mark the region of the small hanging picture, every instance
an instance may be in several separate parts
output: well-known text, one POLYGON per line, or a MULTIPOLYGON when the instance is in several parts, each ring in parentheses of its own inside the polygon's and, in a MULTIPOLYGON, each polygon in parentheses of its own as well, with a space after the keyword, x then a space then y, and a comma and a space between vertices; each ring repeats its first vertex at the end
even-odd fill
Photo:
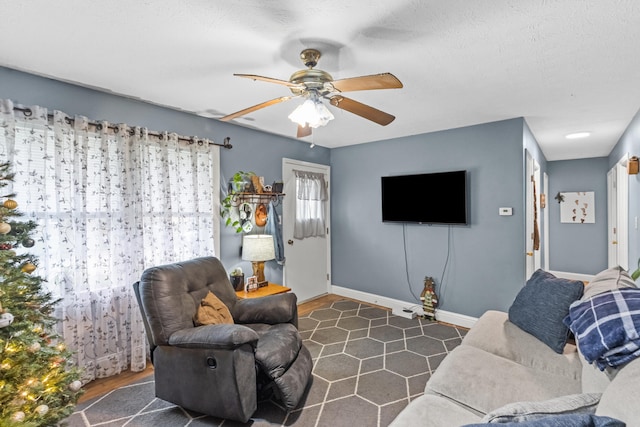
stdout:
POLYGON ((556 197, 560 205, 560 219, 562 223, 574 223, 578 224, 591 223, 595 223, 595 213, 594 192, 564 192, 559 194, 560 197, 556 197))

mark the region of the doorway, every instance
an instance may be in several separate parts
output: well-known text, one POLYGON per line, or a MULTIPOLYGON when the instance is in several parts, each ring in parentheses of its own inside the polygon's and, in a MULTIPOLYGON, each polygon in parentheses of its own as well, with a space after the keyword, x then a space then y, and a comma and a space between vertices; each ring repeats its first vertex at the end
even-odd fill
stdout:
POLYGON ((298 302, 306 301, 329 293, 331 289, 330 276, 330 166, 283 158, 282 174, 284 183, 283 214, 283 237, 285 252, 284 285, 292 289, 298 298, 298 302), (325 222, 326 230, 324 236, 308 237, 301 239, 294 238, 294 230, 297 194, 296 193, 296 178, 295 171, 298 171, 323 174, 327 190, 327 199, 325 205, 325 222))
MULTIPOLYGON (((548 205, 549 201, 545 199, 545 203, 544 207, 540 202, 540 206, 543 212, 543 233, 542 246, 544 261, 543 268, 548 270, 550 265, 549 244, 549 210, 548 205)), ((549 176, 545 171, 543 174, 543 193, 547 199, 549 195, 549 176)))
POLYGON ((540 180, 541 172, 538 163, 527 150, 526 155, 526 167, 525 175, 526 179, 525 214, 525 219, 526 223, 525 228, 525 241, 526 275, 525 280, 528 280, 535 271, 541 267, 541 258, 540 254, 541 240, 540 225, 541 223, 539 197, 540 191, 540 180))
POLYGON ((628 262, 628 180, 627 169, 628 155, 626 154, 607 172, 607 200, 608 222, 608 267, 620 266, 626 270, 629 267, 628 262))

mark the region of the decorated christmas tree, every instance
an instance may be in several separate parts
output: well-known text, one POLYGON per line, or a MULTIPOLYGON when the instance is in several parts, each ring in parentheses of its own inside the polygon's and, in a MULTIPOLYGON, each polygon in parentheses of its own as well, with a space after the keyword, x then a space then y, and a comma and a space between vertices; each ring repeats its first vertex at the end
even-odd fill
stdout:
POLYGON ((44 280, 36 274, 37 260, 27 251, 36 244, 30 233, 37 225, 32 221, 16 221, 21 217, 14 194, 5 194, 7 187, 14 181, 10 163, 0 163, 0 193, 2 197, 0 207, 0 427, 21 427, 54 426, 72 413, 81 391, 80 372, 70 365, 70 353, 55 332, 56 319, 52 315, 57 301, 43 288, 44 280))

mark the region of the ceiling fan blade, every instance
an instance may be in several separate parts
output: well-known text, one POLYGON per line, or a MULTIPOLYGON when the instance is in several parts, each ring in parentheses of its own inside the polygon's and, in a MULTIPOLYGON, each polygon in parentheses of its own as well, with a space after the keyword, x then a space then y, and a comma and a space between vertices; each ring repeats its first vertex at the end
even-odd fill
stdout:
POLYGON ((281 97, 270 100, 236 112, 223 117, 218 120, 225 121, 229 121, 257 110, 276 104, 286 101, 292 98, 292 96, 284 96, 286 97, 281 97))
POLYGON ((305 126, 298 125, 297 132, 297 138, 302 138, 308 136, 310 136, 312 133, 312 129, 309 125, 305 126))
POLYGON ((249 78, 253 80, 257 80, 266 82, 270 83, 274 83, 284 85, 290 87, 297 87, 301 85, 293 83, 284 80, 267 77, 257 75, 249 74, 234 74, 234 76, 242 77, 245 78, 249 78))
POLYGON ((333 81, 332 84, 334 88, 341 92, 364 90, 391 89, 394 88, 402 88, 403 84, 391 73, 383 73, 372 75, 364 76, 342 79, 333 81))
POLYGON ((336 95, 330 98, 330 103, 334 106, 360 116, 366 119, 370 120, 383 126, 385 126, 392 122, 395 118, 394 116, 372 107, 354 100, 338 95, 336 95))

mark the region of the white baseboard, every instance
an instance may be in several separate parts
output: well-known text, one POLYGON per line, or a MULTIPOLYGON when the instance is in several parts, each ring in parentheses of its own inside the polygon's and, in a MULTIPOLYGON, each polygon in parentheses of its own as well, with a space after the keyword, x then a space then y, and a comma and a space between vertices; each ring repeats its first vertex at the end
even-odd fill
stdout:
POLYGON ((466 328, 471 328, 475 324, 478 319, 475 317, 465 315, 447 311, 440 310, 436 310, 436 318, 438 321, 466 328))
MULTIPOLYGON (((404 317, 409 317, 403 310, 410 309, 418 315, 423 314, 422 306, 418 304, 380 296, 373 294, 333 285, 330 293, 354 299, 368 303, 390 308, 394 314, 404 317)), ((467 328, 471 328, 477 320, 477 318, 469 316, 437 309, 436 312, 436 320, 467 328)))
POLYGON ((549 272, 557 277, 569 279, 574 280, 579 280, 584 282, 588 282, 592 281, 595 276, 594 275, 574 273, 569 272, 553 271, 549 271, 549 272))

